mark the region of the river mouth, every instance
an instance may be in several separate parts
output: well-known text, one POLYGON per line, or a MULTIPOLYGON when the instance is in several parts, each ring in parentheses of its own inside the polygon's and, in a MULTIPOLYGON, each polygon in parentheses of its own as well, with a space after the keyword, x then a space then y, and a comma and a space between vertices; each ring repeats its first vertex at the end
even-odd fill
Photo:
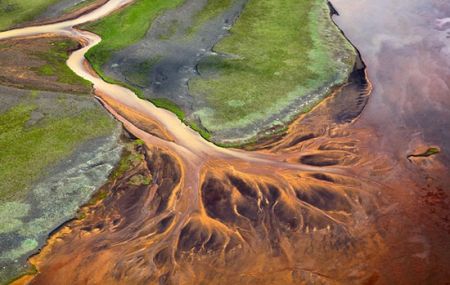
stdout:
MULTIPOLYGON (((365 66, 358 61, 348 83, 311 111, 291 124, 285 136, 255 144, 250 151, 222 149, 204 140, 170 113, 139 99, 127 89, 106 83, 92 73, 84 61, 83 53, 101 40, 91 33, 76 31, 58 24, 53 31, 83 39, 85 47, 74 53, 68 63, 78 74, 94 83, 97 97, 131 134, 141 139, 130 151, 140 157, 139 161, 106 185, 107 192, 101 201, 82 207, 86 217, 68 223, 51 236, 41 253, 30 259, 39 273, 23 280, 35 284, 59 284, 71 279, 74 283, 141 284, 197 284, 204 282, 211 284, 297 284, 301 282, 322 283, 410 283, 411 279, 425 280, 429 274, 435 274, 431 279, 435 285, 447 279, 446 272, 433 269, 435 265, 447 265, 446 252, 437 251, 436 247, 445 246, 446 216, 448 165, 437 155, 412 164, 402 152, 393 155, 394 151, 376 145, 378 141, 388 140, 381 133, 376 121, 366 121, 377 117, 363 110, 372 86, 367 80, 365 66), (391 258, 400 255, 420 269, 412 275, 407 262, 390 261, 396 266, 392 271, 385 268, 391 258), (413 224, 419 214, 425 214, 420 220, 420 230, 413 224), (424 218, 430 219, 434 224, 425 225, 424 218), (435 259, 427 261, 431 250, 435 259), (407 227, 394 234, 390 232, 407 227), (150 182, 142 177, 152 177, 150 182)), ((384 86, 385 82, 378 77, 374 89, 384 86)), ((337 7, 342 16, 347 10, 337 7)), ((36 32, 28 29, 23 35, 36 32)), ((403 146, 393 145, 397 151, 403 146)))

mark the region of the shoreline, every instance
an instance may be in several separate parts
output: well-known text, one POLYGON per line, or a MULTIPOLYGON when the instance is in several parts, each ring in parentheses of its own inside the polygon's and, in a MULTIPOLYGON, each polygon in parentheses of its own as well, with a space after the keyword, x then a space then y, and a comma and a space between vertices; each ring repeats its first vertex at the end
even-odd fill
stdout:
MULTIPOLYGON (((284 124, 278 127, 270 126, 260 131, 255 135, 246 139, 229 142, 219 142, 211 141, 215 144, 221 147, 230 148, 252 149, 252 146, 257 145, 264 144, 268 141, 281 138, 286 135, 287 130, 294 124, 304 116, 312 112, 328 98, 335 96, 340 92, 344 92, 342 89, 348 88, 348 84, 352 84, 351 81, 352 74, 357 73, 360 81, 365 81, 369 85, 369 89, 372 89, 372 85, 369 80, 367 73, 367 67, 358 48, 351 42, 337 23, 333 20, 333 16, 339 16, 339 13, 330 1, 328 1, 330 12, 330 19, 335 26, 350 45, 352 46, 356 53, 356 60, 351 72, 348 73, 348 77, 343 83, 323 88, 330 90, 317 97, 317 102, 308 107, 309 110, 305 112, 292 111, 280 112, 280 114, 287 113, 284 117, 288 118, 284 124)), ((360 111, 352 117, 352 122, 360 116, 368 102, 370 97, 369 95, 360 111)), ((274 119, 270 119, 269 121, 280 120, 277 114, 274 119)), ((302 101, 303 97, 297 100, 302 101)))

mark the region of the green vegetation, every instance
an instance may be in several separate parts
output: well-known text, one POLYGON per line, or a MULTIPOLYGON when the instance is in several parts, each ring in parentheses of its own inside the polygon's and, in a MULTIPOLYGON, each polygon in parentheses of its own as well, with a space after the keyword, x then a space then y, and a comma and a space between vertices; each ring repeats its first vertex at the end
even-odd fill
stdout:
POLYGON ((342 83, 353 66, 355 55, 354 51, 330 20, 326 1, 267 0, 249 2, 231 31, 231 35, 223 39, 215 48, 216 52, 234 55, 230 57, 212 56, 204 60, 198 67, 202 77, 190 81, 190 89, 193 96, 207 101, 207 106, 196 112, 202 123, 208 130, 217 131, 234 128, 243 128, 279 113, 297 99, 306 95, 317 93, 324 87, 342 83))
POLYGON ((22 0, 6 0, 0 1, 0 31, 5 30, 13 26, 26 21, 32 20, 36 16, 41 13, 49 6, 59 1, 60 0, 34 0, 30 1, 22 0))
MULTIPOLYGON (((86 205, 90 206, 93 205, 94 205, 103 200, 108 196, 108 189, 104 187, 103 187, 95 193, 86 205)), ((79 212, 78 218, 81 220, 85 218, 86 217, 86 213, 84 212, 79 212)))
POLYGON ((189 126, 192 129, 200 134, 204 139, 209 140, 210 140, 212 135, 211 134, 209 131, 202 126, 198 125, 197 123, 185 120, 182 121, 189 126))
POLYGON ((167 29, 166 33, 162 34, 159 35, 159 39, 162 40, 167 40, 171 38, 172 36, 176 34, 179 24, 178 20, 174 20, 170 22, 167 28, 167 29))
MULTIPOLYGON (((125 173, 142 162, 145 158, 143 154, 136 151, 136 148, 145 144, 142 140, 138 139, 126 144, 119 162, 112 172, 109 177, 109 181, 110 183, 117 179, 121 178, 125 173)), ((105 199, 108 195, 108 187, 103 187, 95 193, 87 204, 88 205, 95 205, 100 201, 105 199)), ((146 177, 139 175, 143 177, 137 177, 129 181, 134 185, 146 185, 150 184, 152 180, 151 177, 146 177)), ((79 219, 84 219, 86 215, 85 212, 80 212, 78 216, 79 219)))
POLYGON ((62 114, 57 115, 47 114, 36 122, 31 123, 33 111, 39 111, 35 104, 25 103, 13 107, 4 113, 0 114, 0 156, 0 200, 13 196, 20 197, 32 183, 38 179, 48 167, 70 155, 81 142, 101 136, 110 134, 115 127, 115 123, 108 115, 93 108, 66 115, 62 114))
POLYGON ((29 263, 27 263, 26 268, 18 275, 14 277, 9 280, 8 280, 3 284, 11 284, 16 281, 20 279, 25 276, 30 275, 34 275, 38 273, 38 272, 37 268, 33 265, 29 263))
MULTIPOLYGON (((182 0, 138 0, 132 5, 120 11, 91 24, 82 27, 101 36, 102 42, 90 50, 86 55, 86 57, 96 72, 106 81, 110 83, 121 85, 131 90, 143 99, 143 94, 142 90, 123 82, 116 80, 105 75, 101 68, 109 59, 113 53, 137 42, 144 37, 152 22, 159 14, 165 10, 173 8, 182 3, 182 0)), ((158 56, 139 65, 136 71, 128 75, 129 80, 134 83, 140 85, 144 85, 148 79, 143 76, 158 62, 159 58, 158 56)), ((185 116, 184 111, 174 103, 167 99, 160 98, 149 100, 158 107, 166 109, 174 113, 184 122, 185 116)))
POLYGON ((186 120, 185 112, 176 104, 170 100, 165 98, 156 98, 150 100, 156 107, 163 108, 170 111, 176 115, 179 119, 194 130, 198 132, 202 137, 208 140, 211 138, 211 134, 204 128, 200 126, 196 123, 191 121, 186 120))
POLYGON ((70 84, 75 85, 82 85, 90 88, 91 84, 89 81, 85 80, 77 75, 67 66, 66 62, 69 57, 69 52, 74 50, 78 48, 78 43, 72 40, 61 40, 52 43, 51 49, 47 51, 37 53, 38 57, 45 61, 46 63, 39 67, 35 68, 36 72, 40 75, 45 76, 55 76, 58 78, 58 82, 70 84))
POLYGON ((154 57, 152 58, 136 64, 133 69, 130 70, 125 73, 127 81, 132 83, 138 86, 142 86, 144 87, 150 85, 148 73, 152 70, 156 63, 157 64, 160 59, 160 57, 154 57))
POLYGON ((141 174, 137 174, 133 176, 132 176, 129 181, 129 184, 134 186, 147 185, 151 184, 152 180, 152 177, 150 176, 145 176, 141 174))
POLYGON ((216 17, 226 10, 226 9, 230 7, 234 0, 209 0, 200 12, 196 14, 194 18, 193 23, 189 29, 187 34, 191 34, 198 30, 202 25, 216 17))
POLYGON ((112 180, 120 178, 124 173, 132 167, 137 165, 144 160, 144 156, 141 154, 134 151, 135 147, 144 145, 144 142, 139 139, 127 144, 122 155, 122 157, 119 163, 112 173, 111 172, 110 179, 112 180))
MULTIPOLYGON (((167 99, 158 99, 150 100, 157 106, 174 112, 180 119, 207 139, 211 139, 211 133, 240 129, 247 129, 255 135, 259 127, 274 129, 281 128, 297 114, 308 110, 328 93, 331 87, 344 83, 353 66, 356 54, 354 50, 331 21, 326 1, 269 0, 250 1, 246 6, 240 17, 231 31, 231 35, 223 39, 214 49, 220 54, 228 54, 229 56, 212 55, 204 59, 198 66, 202 77, 189 81, 190 94, 205 104, 187 118, 181 108, 167 99), (279 120, 273 120, 273 126, 262 125, 265 119, 278 115, 279 120), (307 98, 300 102, 298 98, 307 98), (288 108, 290 112, 282 112, 288 108)), ((162 11, 177 7, 183 0, 138 0, 134 4, 99 21, 86 25, 84 28, 100 35, 104 40, 86 54, 93 67, 104 80, 130 88, 142 99, 143 91, 126 83, 106 77, 101 68, 111 57, 113 53, 123 49, 137 42, 144 37, 152 22, 162 11)), ((194 18, 192 31, 217 16, 233 4, 233 0, 209 0, 205 6, 194 18)), ((138 86, 146 86, 149 80, 143 74, 155 65, 152 59, 126 74, 127 80, 138 86)), ((168 28, 169 35, 174 31, 177 23, 173 22, 168 28)))
POLYGON ((427 157, 432 155, 440 153, 440 149, 435 147, 431 147, 433 148, 430 148, 424 153, 422 155, 427 157))
POLYGON ((440 149, 437 147, 429 147, 425 152, 418 154, 412 154, 408 156, 408 158, 413 157, 429 157, 436 154, 440 153, 440 149))
POLYGON ((185 112, 176 104, 170 100, 165 98, 157 98, 149 100, 157 107, 162 108, 170 111, 176 115, 179 119, 194 130, 198 132, 202 137, 208 140, 211 138, 211 133, 207 130, 193 121, 189 121, 186 119, 185 112))
MULTIPOLYGON (((92 206, 105 199, 108 195, 111 183, 120 178, 127 173, 127 171, 131 170, 142 162, 143 162, 145 158, 143 154, 138 152, 137 148, 144 145, 144 141, 138 139, 131 142, 126 143, 119 162, 109 176, 108 183, 106 184, 96 192, 86 204, 88 206, 92 206)), ((130 181, 132 185, 149 185, 152 181, 152 177, 145 177, 142 175, 134 175, 130 181)), ((78 213, 77 218, 81 220, 85 219, 87 215, 86 208, 82 208, 78 213)))
POLYGON ((144 37, 154 19, 163 11, 175 7, 184 1, 181 0, 137 0, 133 5, 91 24, 86 25, 82 28, 94 32, 102 37, 102 42, 90 50, 86 55, 87 58, 97 73, 104 79, 112 83, 118 83, 105 76, 102 71, 101 66, 106 63, 113 53, 135 43, 144 37))
POLYGON ((170 100, 165 98, 157 98, 151 100, 153 104, 157 107, 166 109, 170 111, 176 115, 180 120, 184 121, 185 117, 185 112, 176 104, 170 100))

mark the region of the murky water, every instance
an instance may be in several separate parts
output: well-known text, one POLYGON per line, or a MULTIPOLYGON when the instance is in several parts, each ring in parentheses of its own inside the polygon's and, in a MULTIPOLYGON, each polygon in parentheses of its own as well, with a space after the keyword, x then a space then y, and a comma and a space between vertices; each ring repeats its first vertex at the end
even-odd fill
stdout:
POLYGON ((402 214, 391 213, 387 215, 392 222, 383 221, 384 227, 401 229, 385 236, 391 243, 386 254, 380 257, 380 263, 388 265, 381 283, 428 284, 443 284, 450 278, 443 268, 448 267, 449 236, 450 230, 448 205, 450 192, 450 24, 450 2, 437 0, 413 0, 409 1, 393 0, 372 1, 368 0, 332 0, 340 15, 334 19, 346 35, 361 52, 367 67, 368 76, 374 87, 369 103, 359 120, 349 129, 356 133, 362 130, 371 130, 360 139, 365 146, 387 160, 392 160, 392 168, 379 180, 392 187, 391 191, 381 192, 391 199, 393 208, 397 207, 402 214), (409 161, 404 158, 409 154, 422 152, 429 146, 439 147, 441 152, 433 158, 409 161))
POLYGON ((355 127, 372 126, 379 135, 377 145, 395 155, 403 157, 420 143, 442 146, 442 160, 447 164, 450 157, 450 81, 450 23, 446 17, 450 17, 450 5, 447 1, 427 0, 413 0, 409 1, 393 0, 372 1, 364 0, 334 0, 333 3, 341 15, 334 19, 348 37, 361 51, 368 68, 369 79, 373 82, 374 90, 370 101, 363 115, 355 127))

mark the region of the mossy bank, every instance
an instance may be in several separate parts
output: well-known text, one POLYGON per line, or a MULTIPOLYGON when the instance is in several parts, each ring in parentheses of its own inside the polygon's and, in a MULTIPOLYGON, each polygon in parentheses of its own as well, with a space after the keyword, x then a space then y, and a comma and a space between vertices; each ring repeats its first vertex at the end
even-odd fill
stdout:
POLYGON ((96 70, 107 80, 123 84, 131 88, 140 96, 158 104, 158 100, 166 102, 160 106, 184 115, 181 119, 201 132, 204 137, 222 145, 238 145, 282 130, 298 115, 308 110, 332 92, 333 88, 344 83, 352 71, 356 56, 356 52, 332 21, 327 1, 266 1, 241 0, 229 1, 201 0, 167 1, 163 5, 157 1, 137 0, 133 4, 106 18, 83 27, 101 35, 104 41, 98 46, 93 48, 87 55, 96 70))

